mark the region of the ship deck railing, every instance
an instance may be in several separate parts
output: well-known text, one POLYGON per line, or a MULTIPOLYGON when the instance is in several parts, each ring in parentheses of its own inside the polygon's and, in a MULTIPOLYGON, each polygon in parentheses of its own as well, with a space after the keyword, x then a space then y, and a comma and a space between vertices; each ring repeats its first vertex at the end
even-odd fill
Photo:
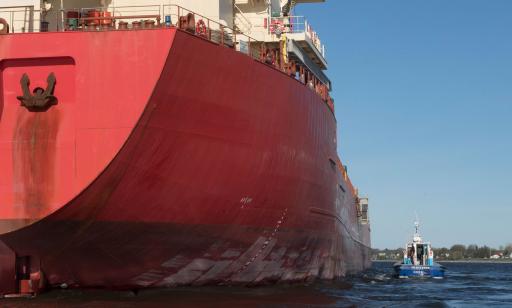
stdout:
POLYGON ((68 31, 107 31, 118 30, 151 29, 166 27, 176 27, 211 41, 228 47, 235 48, 239 51, 259 60, 261 57, 259 48, 252 44, 258 42, 254 38, 233 29, 219 22, 177 5, 137 5, 139 6, 99 7, 88 7, 65 9, 54 11, 35 10, 31 7, 17 7, 6 9, 0 8, 0 17, 7 21, 10 26, 9 33, 55 32, 68 31), (198 22, 204 23, 204 32, 196 33, 198 22), (88 16, 90 11, 99 12, 100 16, 88 16), (53 25, 48 24, 48 15, 53 15, 53 25), (182 23, 185 17, 189 18, 186 23, 182 23), (102 15, 107 11, 109 15, 102 15))
POLYGON ((269 27, 268 28, 268 34, 278 34, 285 33, 292 36, 292 38, 295 34, 297 39, 307 41, 311 46, 315 48, 318 53, 325 59, 326 55, 326 51, 325 46, 321 41, 317 33, 310 24, 304 16, 288 16, 284 17, 275 17, 271 18, 269 27))
MULTIPOLYGON (((291 65, 286 65, 280 60, 281 52, 272 50, 274 61, 269 62, 264 43, 253 38, 224 24, 187 9, 178 5, 171 4, 169 5, 146 5, 110 7, 89 7, 54 10, 36 10, 32 7, 17 7, 5 9, 0 8, 0 18, 5 19, 10 26, 9 32, 14 34, 36 32, 103 31, 133 30, 170 28, 174 27, 217 44, 232 48, 276 69, 307 86, 317 93, 328 106, 332 113, 334 113, 334 102, 328 94, 330 87, 322 82, 304 66, 299 70, 292 71, 291 65), (91 16, 91 12, 99 13, 91 16)), ((292 31, 309 33, 309 26, 303 17, 298 17, 292 20, 297 27, 292 31)), ((308 34, 313 37, 312 33, 308 34)))

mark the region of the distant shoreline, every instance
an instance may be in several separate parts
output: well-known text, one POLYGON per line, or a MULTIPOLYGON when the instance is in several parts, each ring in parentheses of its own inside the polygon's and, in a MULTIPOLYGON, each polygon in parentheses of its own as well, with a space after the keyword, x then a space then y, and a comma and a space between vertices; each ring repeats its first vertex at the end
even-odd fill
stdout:
MULTIPOLYGON (((436 260, 436 262, 443 263, 512 263, 512 259, 472 259, 470 260, 466 259, 462 259, 460 260, 436 260)), ((394 263, 402 261, 400 260, 372 260, 372 262, 383 262, 394 263)))
POLYGON ((437 262, 444 263, 512 263, 512 259, 475 259, 469 260, 464 259, 460 260, 436 260, 437 262))

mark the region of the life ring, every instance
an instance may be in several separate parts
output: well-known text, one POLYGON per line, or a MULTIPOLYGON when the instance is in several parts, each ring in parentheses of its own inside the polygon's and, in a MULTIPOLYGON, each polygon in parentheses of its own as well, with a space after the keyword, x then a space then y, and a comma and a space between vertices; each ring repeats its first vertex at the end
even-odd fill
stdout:
POLYGON ((207 37, 207 27, 205 23, 201 18, 197 23, 196 28, 196 34, 200 36, 207 37))
POLYGON ((5 19, 1 18, 0 19, 0 25, 2 25, 2 28, 0 30, 0 34, 8 34, 9 32, 9 25, 5 19))
POLYGON ((271 33, 273 33, 277 35, 281 35, 285 30, 284 24, 282 20, 273 20, 271 26, 271 33))

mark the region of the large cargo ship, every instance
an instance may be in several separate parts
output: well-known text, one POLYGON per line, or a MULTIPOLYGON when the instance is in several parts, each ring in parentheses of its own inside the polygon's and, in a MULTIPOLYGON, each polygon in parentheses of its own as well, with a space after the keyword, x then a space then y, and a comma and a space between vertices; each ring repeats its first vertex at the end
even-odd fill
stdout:
POLYGON ((148 288, 193 285, 249 285, 337 278, 364 270, 370 263, 370 230, 367 199, 358 196, 337 153, 336 121, 323 45, 304 17, 294 15, 294 6, 300 3, 324 1, 250 0, 157 1, 117 0, 49 1, 19 0, 0 3, 0 294, 34 294, 46 287, 148 288))

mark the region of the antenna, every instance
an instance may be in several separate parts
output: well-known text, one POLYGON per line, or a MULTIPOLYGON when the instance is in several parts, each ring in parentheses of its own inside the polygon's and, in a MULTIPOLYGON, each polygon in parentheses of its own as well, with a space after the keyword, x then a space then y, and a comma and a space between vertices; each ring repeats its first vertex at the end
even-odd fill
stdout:
POLYGON ((418 234, 420 224, 417 212, 415 210, 415 220, 414 224, 415 228, 415 233, 418 234))
POLYGON ((413 239, 414 242, 421 242, 421 237, 419 233, 419 228, 420 224, 417 212, 415 212, 415 214, 416 218, 414 223, 415 229, 415 233, 413 239))

